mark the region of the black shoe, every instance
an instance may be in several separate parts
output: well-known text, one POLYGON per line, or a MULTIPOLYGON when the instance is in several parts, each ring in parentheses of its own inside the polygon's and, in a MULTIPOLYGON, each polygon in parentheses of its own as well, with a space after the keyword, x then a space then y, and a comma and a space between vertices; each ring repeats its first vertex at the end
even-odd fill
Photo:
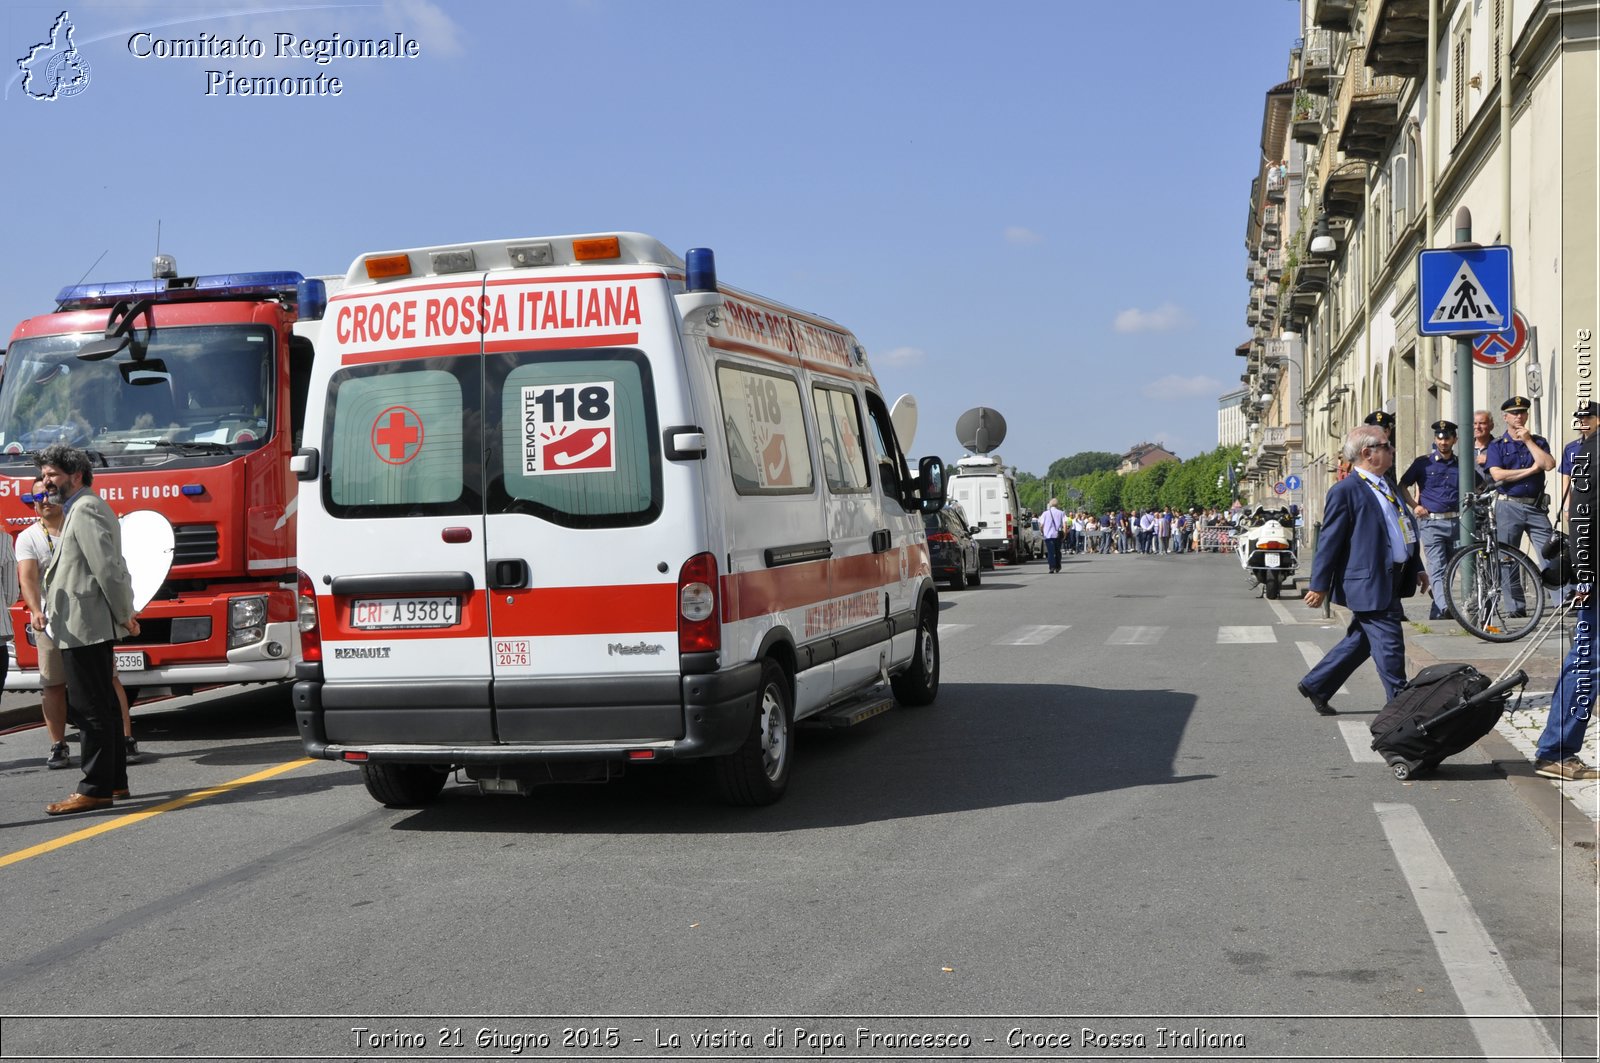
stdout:
POLYGON ((125 763, 130 764, 137 764, 143 758, 138 747, 136 740, 131 737, 125 737, 125 763))
POLYGON ((1298 692, 1312 703, 1313 707, 1319 714, 1327 716, 1337 714, 1337 710, 1334 709, 1326 698, 1312 691, 1302 683, 1297 686, 1298 692))
POLYGON ((51 769, 61 769, 69 767, 71 763, 71 755, 67 742, 63 741, 52 745, 49 756, 46 762, 47 767, 51 769))

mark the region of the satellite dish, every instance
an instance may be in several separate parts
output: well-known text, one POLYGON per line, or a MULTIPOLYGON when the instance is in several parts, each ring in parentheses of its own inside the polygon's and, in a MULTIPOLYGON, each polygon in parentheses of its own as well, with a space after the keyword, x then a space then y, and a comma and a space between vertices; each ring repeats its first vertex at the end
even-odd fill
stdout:
POLYGON ((172 562, 175 541, 172 525, 162 514, 150 510, 131 512, 121 518, 122 552, 132 581, 134 612, 143 611, 167 577, 172 562))
POLYGON ((918 411, 917 402, 912 394, 904 394, 896 400, 891 410, 891 418, 902 452, 909 453, 917 430, 918 422, 918 411))
POLYGON ((1006 422, 1002 415, 992 408, 976 407, 963 414, 957 421, 956 430, 958 440, 963 447, 977 454, 986 454, 995 450, 1003 443, 1006 433, 1006 422))

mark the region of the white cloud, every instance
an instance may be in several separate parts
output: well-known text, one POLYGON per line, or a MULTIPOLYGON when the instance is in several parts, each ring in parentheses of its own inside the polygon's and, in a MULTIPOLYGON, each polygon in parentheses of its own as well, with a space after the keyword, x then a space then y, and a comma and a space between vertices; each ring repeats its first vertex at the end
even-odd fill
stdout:
POLYGON ((1043 242, 1043 236, 1029 228, 1018 226, 1007 226, 1004 231, 1004 238, 1007 243, 1014 245, 1031 245, 1043 242))
POLYGON ((404 25, 415 27, 417 36, 427 51, 452 57, 458 57, 465 53, 461 29, 441 8, 426 0, 387 0, 385 7, 386 15, 404 25))
POLYGON ((1148 383, 1140 391, 1144 397, 1159 400, 1175 400, 1202 397, 1214 398, 1222 393, 1225 389, 1223 384, 1215 379, 1203 376, 1187 377, 1168 375, 1148 383))
POLYGON ((907 368, 919 365, 924 361, 926 354, 922 349, 906 346, 901 346, 875 356, 873 360, 880 365, 901 368, 907 368))
POLYGON ((1181 308, 1171 303, 1165 303, 1153 310, 1143 310, 1135 308, 1126 309, 1117 314, 1114 323, 1115 331, 1122 333, 1169 331, 1184 325, 1187 319, 1181 308))

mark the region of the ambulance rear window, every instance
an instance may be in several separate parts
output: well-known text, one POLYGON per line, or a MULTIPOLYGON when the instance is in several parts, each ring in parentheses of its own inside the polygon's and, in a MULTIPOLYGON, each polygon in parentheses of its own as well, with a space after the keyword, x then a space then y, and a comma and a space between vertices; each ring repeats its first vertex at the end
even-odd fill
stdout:
POLYGON ((412 359, 353 367, 335 375, 330 385, 324 494, 328 512, 337 517, 380 517, 469 514, 481 510, 477 461, 467 461, 466 429, 468 408, 476 407, 480 376, 476 359, 412 359))
POLYGON ((638 351, 606 349, 593 352, 573 351, 495 355, 488 360, 490 400, 496 419, 487 425, 490 513, 525 512, 568 528, 621 527, 654 522, 661 509, 661 463, 653 386, 647 359, 638 351))

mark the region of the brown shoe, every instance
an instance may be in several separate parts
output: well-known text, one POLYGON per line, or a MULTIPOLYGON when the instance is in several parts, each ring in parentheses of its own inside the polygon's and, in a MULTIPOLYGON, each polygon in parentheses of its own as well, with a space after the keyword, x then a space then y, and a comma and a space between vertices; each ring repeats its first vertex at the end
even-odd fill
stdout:
POLYGON ((114 799, 88 796, 80 793, 74 793, 65 799, 46 806, 45 811, 47 815, 55 816, 112 807, 114 799))
POLYGON ((1600 772, 1588 765, 1577 756, 1572 756, 1560 761, 1535 760, 1534 766, 1536 774, 1545 777, 1567 781, 1586 781, 1600 778, 1600 772))

